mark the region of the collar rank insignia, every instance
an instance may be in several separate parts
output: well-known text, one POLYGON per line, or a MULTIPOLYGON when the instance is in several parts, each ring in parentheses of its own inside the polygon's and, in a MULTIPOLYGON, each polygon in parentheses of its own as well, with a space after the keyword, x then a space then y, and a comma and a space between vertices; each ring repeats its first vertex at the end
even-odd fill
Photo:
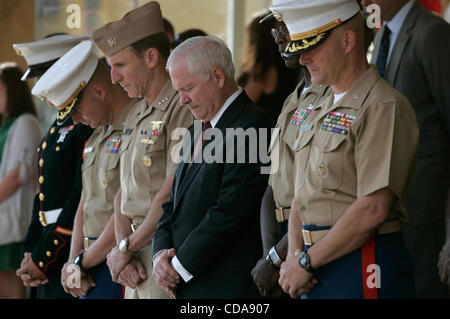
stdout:
POLYGON ((108 138, 105 147, 105 152, 108 153, 118 153, 120 147, 121 141, 121 139, 119 138, 108 138))
POLYGON ((327 114, 320 128, 323 130, 344 135, 348 135, 348 133, 353 122, 356 118, 356 116, 344 113, 331 111, 327 114))

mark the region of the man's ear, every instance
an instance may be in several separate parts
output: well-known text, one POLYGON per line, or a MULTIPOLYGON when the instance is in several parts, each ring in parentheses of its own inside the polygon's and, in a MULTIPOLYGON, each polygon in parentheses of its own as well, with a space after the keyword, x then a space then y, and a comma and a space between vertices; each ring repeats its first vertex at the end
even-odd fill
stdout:
POLYGON ((225 79, 226 77, 224 72, 222 69, 222 68, 215 66, 211 72, 211 79, 217 83, 219 88, 223 88, 225 84, 225 79))
POLYGON ((342 44, 346 53, 348 53, 352 51, 356 44, 356 35, 354 31, 352 30, 346 30, 343 35, 342 38, 342 44))
POLYGON ((150 48, 146 50, 143 56, 143 58, 147 67, 150 68, 154 68, 158 63, 160 56, 159 52, 154 48, 150 48))
POLYGON ((106 89, 102 84, 98 83, 96 83, 93 87, 92 89, 96 98, 101 100, 105 100, 107 95, 107 93, 106 89))

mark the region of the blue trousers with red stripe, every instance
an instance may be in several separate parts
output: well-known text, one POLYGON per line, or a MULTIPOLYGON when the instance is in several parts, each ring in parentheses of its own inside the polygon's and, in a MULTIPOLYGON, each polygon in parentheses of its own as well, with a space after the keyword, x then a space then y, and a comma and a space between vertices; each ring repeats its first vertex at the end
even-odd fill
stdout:
POLYGON ((83 297, 80 296, 80 299, 123 299, 123 292, 122 285, 112 281, 109 269, 105 261, 90 270, 90 271, 93 276, 96 286, 90 289, 87 295, 83 297))
POLYGON ((317 269, 315 273, 318 283, 309 293, 302 296, 302 299, 316 298, 349 299, 354 299, 367 297, 368 287, 376 290, 375 295, 379 298, 415 298, 414 289, 413 265, 409 254, 404 243, 401 231, 382 235, 375 235, 371 246, 360 248, 337 259, 326 265, 317 269), (372 257, 377 267, 363 269, 364 258, 367 258, 367 254, 374 254, 372 257), (372 288, 376 282, 375 279, 375 271, 377 271, 379 280, 377 283, 376 288, 372 288))

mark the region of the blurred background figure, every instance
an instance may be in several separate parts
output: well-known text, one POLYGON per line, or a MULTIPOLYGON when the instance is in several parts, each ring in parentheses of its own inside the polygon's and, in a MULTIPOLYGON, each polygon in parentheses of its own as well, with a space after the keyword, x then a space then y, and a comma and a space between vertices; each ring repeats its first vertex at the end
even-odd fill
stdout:
POLYGON ((188 29, 176 35, 173 41, 171 41, 171 50, 172 50, 187 39, 197 36, 207 36, 208 34, 202 30, 200 29, 192 28, 194 29, 188 29))
POLYGON ((22 259, 22 247, 31 218, 33 200, 37 182, 37 173, 35 167, 36 151, 40 138, 40 128, 36 116, 35 108, 26 82, 21 81, 23 73, 16 63, 0 63, 0 210, 0 299, 7 298, 26 298, 26 289, 21 280, 15 273, 22 259))
POLYGON ((255 13, 247 27, 247 35, 242 66, 242 72, 238 79, 238 84, 243 87, 250 98, 270 115, 272 119, 276 122, 286 98, 295 88, 298 82, 300 73, 298 69, 288 69, 280 55, 277 44, 275 44, 271 31, 274 26, 274 18, 260 23, 260 20, 270 13, 269 11, 255 13))

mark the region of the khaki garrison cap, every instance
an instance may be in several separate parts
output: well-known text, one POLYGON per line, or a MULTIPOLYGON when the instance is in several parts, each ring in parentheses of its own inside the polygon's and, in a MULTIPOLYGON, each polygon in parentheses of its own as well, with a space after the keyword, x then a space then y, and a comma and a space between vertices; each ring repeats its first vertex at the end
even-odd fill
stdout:
POLYGON ((129 12, 120 20, 109 23, 102 27, 94 31, 92 37, 95 43, 103 53, 105 56, 109 57, 138 41, 152 35, 165 32, 164 31, 162 15, 159 3, 155 1, 152 1, 129 12))
POLYGON ((40 79, 32 89, 32 94, 40 98, 44 98, 55 106, 57 110, 57 121, 58 125, 62 125, 72 114, 81 101, 81 92, 86 86, 96 69, 98 62, 98 57, 93 52, 94 44, 89 39, 78 44, 69 51, 54 64, 49 69, 40 79))

